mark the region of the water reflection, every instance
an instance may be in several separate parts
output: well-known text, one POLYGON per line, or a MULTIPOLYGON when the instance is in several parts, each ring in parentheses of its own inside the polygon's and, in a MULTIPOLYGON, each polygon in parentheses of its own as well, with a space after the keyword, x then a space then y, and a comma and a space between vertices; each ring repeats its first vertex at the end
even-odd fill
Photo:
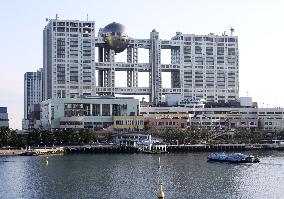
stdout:
MULTIPOLYGON (((130 155, 116 154, 87 154, 85 155, 77 155, 55 156, 49 157, 49 162, 48 166, 43 163, 44 157, 0 157, 0 198, 111 198, 142 198, 149 199, 155 198, 158 190, 158 155, 128 154, 130 155)), ((257 164, 242 164, 210 163, 206 161, 207 153, 179 154, 166 154, 161 156, 161 178, 163 182, 166 198, 281 198, 284 187, 284 156, 282 152, 273 151, 271 152, 254 152, 261 157, 261 163, 257 164)))

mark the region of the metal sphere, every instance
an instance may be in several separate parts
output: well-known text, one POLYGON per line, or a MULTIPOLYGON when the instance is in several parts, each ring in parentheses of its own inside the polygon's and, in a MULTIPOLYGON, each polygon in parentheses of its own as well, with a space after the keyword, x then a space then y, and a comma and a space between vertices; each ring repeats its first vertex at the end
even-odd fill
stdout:
POLYGON ((129 41, 129 39, 125 26, 121 25, 123 24, 112 22, 114 23, 109 24, 103 28, 101 34, 107 47, 115 51, 115 53, 119 53, 123 51, 127 48, 129 41))

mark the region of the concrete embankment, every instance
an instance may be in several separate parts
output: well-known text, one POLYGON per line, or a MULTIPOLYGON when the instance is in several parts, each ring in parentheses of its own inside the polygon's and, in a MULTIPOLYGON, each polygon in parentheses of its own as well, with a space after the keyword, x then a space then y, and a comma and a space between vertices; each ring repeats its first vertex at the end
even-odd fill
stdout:
POLYGON ((62 147, 45 147, 43 148, 38 148, 20 149, 0 149, 0 156, 11 156, 15 155, 26 156, 33 156, 44 155, 48 155, 63 154, 64 152, 64 148, 62 147))
POLYGON ((279 145, 267 144, 222 144, 208 145, 204 145, 200 144, 202 145, 167 145, 167 151, 170 152, 205 152, 224 151, 236 151, 255 150, 284 150, 284 146, 279 145))
POLYGON ((7 156, 20 155, 26 151, 23 149, 0 149, 0 156, 7 156))
MULTIPOLYGON (((104 145, 96 145, 74 146, 57 147, 43 148, 35 148, 27 150, 25 149, 0 149, 0 155, 27 155, 31 156, 44 155, 51 155, 67 153, 73 154, 74 153, 135 153, 140 153, 145 151, 145 148, 141 147, 127 146, 113 145, 108 144, 104 145)), ((257 150, 284 150, 284 145, 262 144, 217 144, 211 145, 200 144, 196 145, 154 145, 153 144, 151 152, 168 152, 172 153, 201 152, 229 151, 234 151, 257 150), (160 149, 159 146, 163 146, 160 149)), ((148 152, 150 150, 146 150, 148 152)))
MULTIPOLYGON (((284 150, 284 147, 267 144, 249 144, 251 145, 243 144, 225 144, 205 145, 202 144, 198 145, 167 145, 165 149, 164 149, 160 151, 173 153, 186 152, 205 152, 226 151, 235 151, 258 150, 284 150)), ((65 152, 68 153, 138 153, 143 152, 143 149, 141 148, 130 146, 108 145, 96 145, 94 146, 72 146, 64 147, 65 152)), ((159 152, 159 149, 154 150, 159 152)))
POLYGON ((64 147, 65 152, 68 153, 137 153, 139 152, 139 148, 131 146, 125 146, 107 145, 101 145, 99 146, 74 146, 64 147))
POLYGON ((242 151, 247 150, 247 149, 245 144, 231 144, 233 145, 225 144, 219 144, 215 145, 168 145, 167 147, 167 151, 170 152, 205 152, 222 151, 242 151))

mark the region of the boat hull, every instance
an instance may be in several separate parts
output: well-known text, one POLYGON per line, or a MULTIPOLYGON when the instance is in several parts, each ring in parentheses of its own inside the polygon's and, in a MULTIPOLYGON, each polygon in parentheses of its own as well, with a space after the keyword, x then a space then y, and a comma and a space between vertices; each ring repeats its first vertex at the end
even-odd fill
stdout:
POLYGON ((237 163, 258 163, 261 161, 258 158, 250 155, 246 155, 238 153, 234 154, 216 153, 211 153, 208 157, 208 161, 219 162, 237 163))

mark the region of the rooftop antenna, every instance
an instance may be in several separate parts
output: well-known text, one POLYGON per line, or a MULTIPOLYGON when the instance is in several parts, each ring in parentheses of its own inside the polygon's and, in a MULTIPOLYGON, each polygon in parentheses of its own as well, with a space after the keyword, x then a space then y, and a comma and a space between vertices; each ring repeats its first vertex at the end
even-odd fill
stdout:
POLYGON ((234 30, 235 29, 231 27, 230 29, 231 33, 231 36, 233 36, 234 30))
POLYGON ((58 14, 57 13, 55 19, 58 20, 59 18, 58 14))
POLYGON ((87 15, 87 22, 88 20, 88 13, 87 15))

